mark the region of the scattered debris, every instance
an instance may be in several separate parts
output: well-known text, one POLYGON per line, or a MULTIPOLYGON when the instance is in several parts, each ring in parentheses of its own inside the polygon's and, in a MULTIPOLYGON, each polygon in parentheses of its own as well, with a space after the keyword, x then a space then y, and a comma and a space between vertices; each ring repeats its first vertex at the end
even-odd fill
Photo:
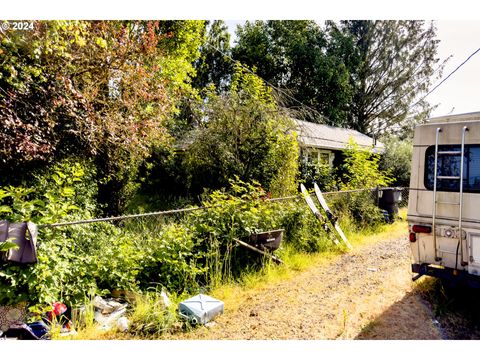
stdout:
MULTIPOLYGON (((94 319, 99 323, 101 330, 107 330, 111 329, 114 324, 118 325, 121 318, 122 318, 126 311, 127 304, 122 304, 112 299, 105 300, 99 296, 96 296, 93 301, 93 304, 95 308, 94 319)), ((125 323, 122 319, 120 328, 124 328, 125 323)), ((128 320, 126 326, 128 330, 128 320)))
POLYGON ((31 323, 28 324, 34 335, 40 339, 47 338, 47 337, 49 333, 49 329, 45 322, 41 320, 31 323))
POLYGON ((126 304, 122 304, 112 299, 108 300, 105 300, 99 296, 95 296, 95 297, 92 303, 97 310, 98 311, 100 311, 102 315, 110 314, 126 308, 127 306, 126 304))
POLYGON ((117 328, 121 331, 125 332, 128 331, 129 327, 129 321, 124 315, 117 320, 117 328))
POLYGON ((4 334, 7 339, 28 340, 40 340, 40 336, 39 338, 34 332, 31 327, 24 323, 17 323, 10 325, 10 327, 4 334))
POLYGON ((204 325, 214 319, 219 314, 223 313, 224 309, 224 303, 221 301, 213 298, 209 296, 202 294, 193 297, 180 303, 179 306, 179 311, 180 315, 189 321, 193 324, 200 324, 204 325))
POLYGON ((232 239, 239 244, 239 245, 244 247, 261 254, 265 256, 270 257, 275 263, 279 264, 283 264, 283 261, 275 256, 271 254, 261 250, 238 239, 234 239, 236 238, 232 239))
POLYGON ((164 290, 162 290, 160 294, 161 297, 163 301, 164 305, 166 308, 170 307, 171 303, 171 302, 164 290))
POLYGON ((46 313, 47 317, 47 318, 50 323, 56 316, 59 316, 63 314, 67 311, 67 307, 65 304, 57 302, 56 301, 53 305, 52 303, 52 310, 46 313))
POLYGON ((12 305, 0 306, 0 329, 4 334, 10 327, 10 326, 16 323, 21 323, 25 322, 27 314, 26 307, 26 303, 21 303, 16 305, 12 305))
MULTIPOLYGON (((0 337, 10 339, 49 339, 51 335, 52 327, 60 326, 60 336, 67 336, 76 334, 75 330, 72 326, 72 322, 64 315, 68 309, 66 305, 59 302, 52 303, 51 309, 45 313, 42 320, 37 321, 30 323, 25 323, 26 313, 25 306, 0 306, 0 337)), ((128 304, 123 304, 113 299, 104 299, 97 295, 92 302, 94 309, 94 318, 102 330, 107 330, 115 326, 122 331, 127 331, 129 327, 129 321, 124 315, 128 304)), ((81 306, 72 310, 72 315, 81 322, 85 320, 86 306, 81 306)), ((166 294, 162 292, 162 299, 167 304, 171 304, 166 294)))

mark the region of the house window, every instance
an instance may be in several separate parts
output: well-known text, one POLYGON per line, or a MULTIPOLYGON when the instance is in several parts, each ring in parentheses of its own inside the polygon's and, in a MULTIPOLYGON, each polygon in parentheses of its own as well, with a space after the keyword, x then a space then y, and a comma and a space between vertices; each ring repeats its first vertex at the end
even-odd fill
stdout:
MULTIPOLYGON (((480 192, 480 145, 465 145, 464 154, 463 188, 464 192, 480 192)), ((459 155, 449 154, 438 154, 437 167, 437 176, 460 176, 460 171, 461 159, 459 155)), ((429 146, 426 151, 425 160, 425 166, 424 181, 425 187, 429 190, 433 190, 434 174, 435 146, 429 146)), ((437 179, 437 191, 446 191, 459 192, 459 179, 437 179)), ((438 151, 461 151, 461 145, 438 145, 438 151)))
POLYGON ((322 164, 326 165, 333 166, 333 160, 334 154, 330 151, 326 150, 314 149, 304 149, 304 157, 306 161, 306 162, 311 163, 322 164))
POLYGON ((330 154, 326 152, 320 152, 319 155, 320 163, 326 165, 330 165, 330 154))
POLYGON ((307 150, 305 153, 306 162, 309 163, 317 163, 318 161, 318 153, 315 151, 311 150, 307 150))

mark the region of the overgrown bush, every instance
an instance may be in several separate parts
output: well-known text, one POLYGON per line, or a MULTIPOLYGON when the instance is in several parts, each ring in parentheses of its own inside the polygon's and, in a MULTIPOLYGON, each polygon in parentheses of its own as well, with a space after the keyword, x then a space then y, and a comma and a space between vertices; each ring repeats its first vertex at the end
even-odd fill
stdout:
POLYGON ((183 167, 187 170, 190 190, 195 193, 200 193, 205 189, 213 190, 228 186, 229 180, 236 177, 246 182, 258 181, 265 189, 279 196, 295 191, 295 183, 297 176, 297 160, 299 151, 295 133, 291 131, 294 127, 291 119, 280 112, 269 89, 262 80, 241 67, 237 66, 228 92, 219 96, 214 90, 210 90, 205 101, 201 103, 200 119, 196 129, 192 133, 192 140, 185 153, 183 167))
POLYGON ((319 186, 322 191, 332 191, 336 190, 337 186, 337 182, 334 169, 329 166, 331 165, 315 162, 310 162, 303 158, 300 162, 300 172, 301 182, 308 188, 313 188, 313 183, 315 183, 319 186))
MULTIPOLYGON (((194 266, 195 257, 193 236, 186 225, 178 224, 163 227, 159 232, 144 227, 126 226, 125 224, 95 223, 74 226, 48 227, 40 229, 37 249, 39 262, 33 266, 24 266, 9 264, 0 264, 0 303, 27 301, 31 303, 50 303, 54 301, 63 301, 70 303, 82 301, 88 293, 107 294, 113 289, 132 290, 139 290, 143 287, 151 286, 150 282, 159 283, 174 291, 183 291, 195 281, 197 273, 202 271, 194 266)), ((43 193, 34 192, 33 189, 10 186, 0 190, 2 218, 12 221, 32 221, 40 225, 78 219, 84 215, 94 215, 94 206, 92 200, 95 194, 84 189, 85 171, 79 163, 70 163, 63 166, 61 172, 58 166, 53 168, 48 177, 38 179, 38 187, 43 193)))
POLYGON ((102 210, 110 214, 121 212, 136 188, 137 169, 154 146, 169 146, 171 142, 169 122, 179 110, 181 99, 193 91, 189 82, 195 72, 193 63, 200 55, 198 49, 203 41, 204 21, 191 20, 141 21, 32 21, 32 28, 27 31, 8 30, 0 36, 0 120, 2 127, 0 134, 0 183, 18 185, 17 180, 34 169, 43 168, 53 161, 57 162, 73 154, 84 159, 94 159, 98 172, 99 198, 104 205, 102 210))
POLYGON ((283 212, 281 221, 282 226, 285 230, 285 243, 290 245, 298 252, 318 252, 328 250, 332 245, 331 237, 336 235, 330 233, 326 233, 324 228, 308 208, 303 199, 300 199, 293 202, 282 204, 283 212))
MULTIPOLYGON (((106 295, 116 289, 140 292, 153 287, 162 287, 173 293, 195 293, 202 287, 208 287, 239 276, 247 268, 251 269, 262 265, 264 258, 239 246, 233 241, 254 233, 281 228, 286 229, 284 245, 293 247, 296 251, 309 252, 326 249, 330 243, 321 226, 309 212, 303 201, 286 202, 282 203, 268 201, 269 194, 257 183, 245 183, 237 179, 230 182, 229 190, 218 190, 204 197, 203 205, 206 209, 193 212, 180 219, 167 219, 155 217, 77 225, 41 228, 38 243, 38 263, 32 266, 22 266, 11 264, 0 264, 0 303, 17 303, 24 300, 32 304, 46 304, 58 301, 74 304, 81 302, 91 294, 106 295)), ((44 194, 36 193, 32 189, 8 187, 0 191, 2 204, 0 208, 7 220, 20 221, 30 220, 40 225, 79 219, 85 213, 76 204, 80 204, 94 214, 94 191, 88 193, 82 180, 88 177, 85 165, 70 162, 54 168, 46 175, 37 181, 44 194)))
MULTIPOLYGON (((0 210, 2 218, 13 222, 32 221, 38 224, 53 223, 79 218, 82 214, 93 215, 95 207, 93 198, 95 194, 85 185, 89 182, 81 182, 88 178, 85 173, 87 165, 76 162, 67 161, 55 166, 42 175, 37 174, 34 181, 39 192, 32 188, 8 186, 0 189, 0 210), (78 208, 77 204, 81 205, 83 209, 78 208)), ((63 281, 77 275, 77 281, 81 283, 81 288, 90 288, 89 279, 82 276, 81 269, 82 265, 74 252, 75 244, 68 238, 68 233, 63 230, 51 228, 44 228, 39 231, 38 254, 39 263, 35 266, 25 266, 5 264, 0 264, 0 303, 21 301, 48 302, 58 299, 60 293, 70 294, 71 291, 63 289, 68 284, 63 281)))
POLYGON ((198 282, 199 277, 203 276, 207 269, 203 268, 201 259, 206 255, 199 250, 198 244, 200 240, 196 238, 189 223, 176 222, 166 225, 156 234, 152 233, 148 234, 138 232, 138 236, 142 237, 139 251, 143 257, 139 260, 141 271, 138 275, 139 284, 143 289, 153 286, 161 285, 165 288, 178 293, 186 292, 191 293, 198 291, 198 282))
MULTIPOLYGON (((388 186, 392 180, 388 173, 379 169, 380 156, 367 149, 360 148, 352 139, 344 152, 345 158, 342 171, 343 175, 343 182, 340 184, 341 190, 370 189, 378 187, 388 186)), ((379 224, 383 220, 383 216, 376 204, 375 199, 370 191, 361 191, 363 192, 351 193, 336 197, 333 202, 333 206, 336 212, 350 218, 358 228, 369 227, 373 227, 379 224)))
MULTIPOLYGON (((208 195, 202 204, 206 209, 190 216, 188 220, 193 226, 196 238, 203 242, 202 250, 206 255, 206 265, 208 269, 208 283, 218 283, 221 279, 230 278, 239 272, 242 262, 251 255, 244 250, 236 251, 236 244, 234 239, 239 239, 254 233, 280 228, 280 217, 276 216, 274 204, 266 204, 267 193, 257 182, 245 183, 238 179, 231 181, 229 190, 217 190, 208 195)), ((254 258, 258 258, 257 254, 252 254, 254 258)))
POLYGON ((223 280, 237 276, 248 266, 253 267, 256 260, 261 260, 258 255, 236 245, 233 239, 238 239, 249 236, 251 234, 281 228, 285 229, 283 245, 292 247, 298 252, 314 252, 328 249, 332 243, 322 226, 310 212, 303 199, 281 202, 268 202, 268 195, 258 183, 245 183, 238 179, 230 182, 230 189, 216 191, 209 195, 203 204, 208 208, 204 211, 191 216, 191 221, 195 228, 196 238, 202 239, 207 259, 208 273, 210 277, 209 282, 217 283, 220 279, 223 280))
POLYGON ((411 164, 413 146, 411 139, 401 139, 394 135, 386 135, 381 139, 385 146, 385 151, 382 155, 379 164, 379 168, 383 171, 390 171, 394 179, 394 185, 408 187, 410 182, 411 164))

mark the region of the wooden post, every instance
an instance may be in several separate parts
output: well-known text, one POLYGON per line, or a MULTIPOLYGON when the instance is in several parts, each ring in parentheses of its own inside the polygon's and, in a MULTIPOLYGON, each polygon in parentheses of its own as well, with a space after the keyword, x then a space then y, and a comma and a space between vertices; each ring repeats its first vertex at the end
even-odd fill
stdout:
POLYGON ((263 255, 266 256, 270 257, 275 263, 279 264, 283 264, 283 261, 275 256, 266 252, 263 251, 255 247, 240 240, 236 239, 234 239, 238 244, 244 247, 263 255))

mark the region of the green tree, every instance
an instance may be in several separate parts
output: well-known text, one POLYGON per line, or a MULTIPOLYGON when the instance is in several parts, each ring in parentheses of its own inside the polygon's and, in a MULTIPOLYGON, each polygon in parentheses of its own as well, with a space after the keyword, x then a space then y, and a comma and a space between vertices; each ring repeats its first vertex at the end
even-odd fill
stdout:
POLYGON ((328 22, 328 31, 332 40, 341 46, 337 47, 336 54, 344 59, 344 63, 348 66, 350 74, 350 83, 354 92, 348 119, 349 126, 361 132, 376 136, 388 129, 399 127, 413 118, 417 121, 427 115, 431 109, 430 105, 424 101, 416 102, 419 96, 427 91, 435 76, 440 77, 443 63, 436 69, 439 60, 436 55, 439 40, 435 40, 436 29, 433 23, 428 24, 423 21, 360 21, 343 21, 338 24, 328 22))
POLYGON ((232 61, 227 57, 231 55, 230 42, 230 34, 224 21, 220 20, 215 20, 210 25, 207 21, 207 32, 204 44, 200 48, 200 57, 195 63, 196 74, 192 81, 192 86, 200 90, 212 84, 220 91, 226 89, 230 80, 233 69, 232 61))
POLYGON ((379 186, 386 186, 390 184, 392 180, 389 173, 379 170, 380 155, 373 152, 367 149, 362 148, 351 139, 348 145, 343 151, 344 158, 343 169, 343 181, 342 190, 363 189, 373 188, 379 186))
POLYGON ((179 99, 190 90, 190 78, 194 73, 193 63, 198 56, 203 21, 36 21, 33 31, 9 31, 2 34, 0 53, 0 118, 3 125, 0 137, 1 169, 14 169, 21 175, 20 165, 40 166, 73 154, 83 157, 94 157, 100 181, 99 200, 107 206, 107 212, 119 212, 132 190, 138 165, 154 146, 169 146, 171 139, 168 130, 168 122, 178 110, 179 99))
POLYGON ((179 106, 180 111, 175 116, 170 128, 172 134, 180 141, 185 135, 189 131, 195 126, 196 120, 196 109, 206 96, 208 89, 213 85, 218 92, 226 91, 231 80, 231 76, 233 69, 233 64, 229 56, 231 55, 230 44, 230 36, 226 24, 221 20, 216 20, 212 22, 206 21, 202 33, 202 43, 199 48, 200 55, 194 62, 195 75, 192 78, 191 84, 193 89, 187 95, 183 97, 179 106))
POLYGON ((204 188, 215 189, 228 186, 229 180, 237 177, 243 181, 257 181, 265 188, 276 194, 288 193, 295 190, 295 181, 297 174, 298 145, 296 141, 296 134, 292 132, 293 126, 290 119, 280 113, 268 87, 256 76, 241 67, 236 67, 229 92, 221 95, 216 94, 214 90, 210 92, 203 107, 203 116, 192 143, 187 149, 184 163, 190 175, 191 188, 198 193, 204 188))
POLYGON ((237 30, 237 45, 231 50, 235 59, 251 67, 255 67, 258 75, 291 96, 282 96, 282 105, 302 111, 298 116, 302 116, 311 121, 342 125, 346 122, 352 93, 348 70, 341 57, 333 56, 327 35, 315 21, 256 21, 246 23, 237 30), (302 107, 299 101, 308 107, 302 107))
POLYGON ((348 218, 353 220, 353 224, 359 228, 374 227, 382 221, 383 217, 376 203, 376 201, 370 189, 377 187, 381 187, 388 186, 393 180, 390 176, 390 172, 381 171, 379 165, 380 159, 380 155, 374 153, 369 149, 362 148, 351 139, 348 145, 343 152, 344 158, 344 162, 342 166, 342 178, 340 184, 341 190, 367 189, 364 191, 343 194, 334 200, 334 208, 348 218))
POLYGON ((385 146, 385 151, 382 155, 379 164, 379 169, 383 171, 389 171, 395 179, 395 185, 408 187, 410 181, 412 152, 413 148, 411 139, 401 139, 394 135, 384 135, 381 139, 385 146))

